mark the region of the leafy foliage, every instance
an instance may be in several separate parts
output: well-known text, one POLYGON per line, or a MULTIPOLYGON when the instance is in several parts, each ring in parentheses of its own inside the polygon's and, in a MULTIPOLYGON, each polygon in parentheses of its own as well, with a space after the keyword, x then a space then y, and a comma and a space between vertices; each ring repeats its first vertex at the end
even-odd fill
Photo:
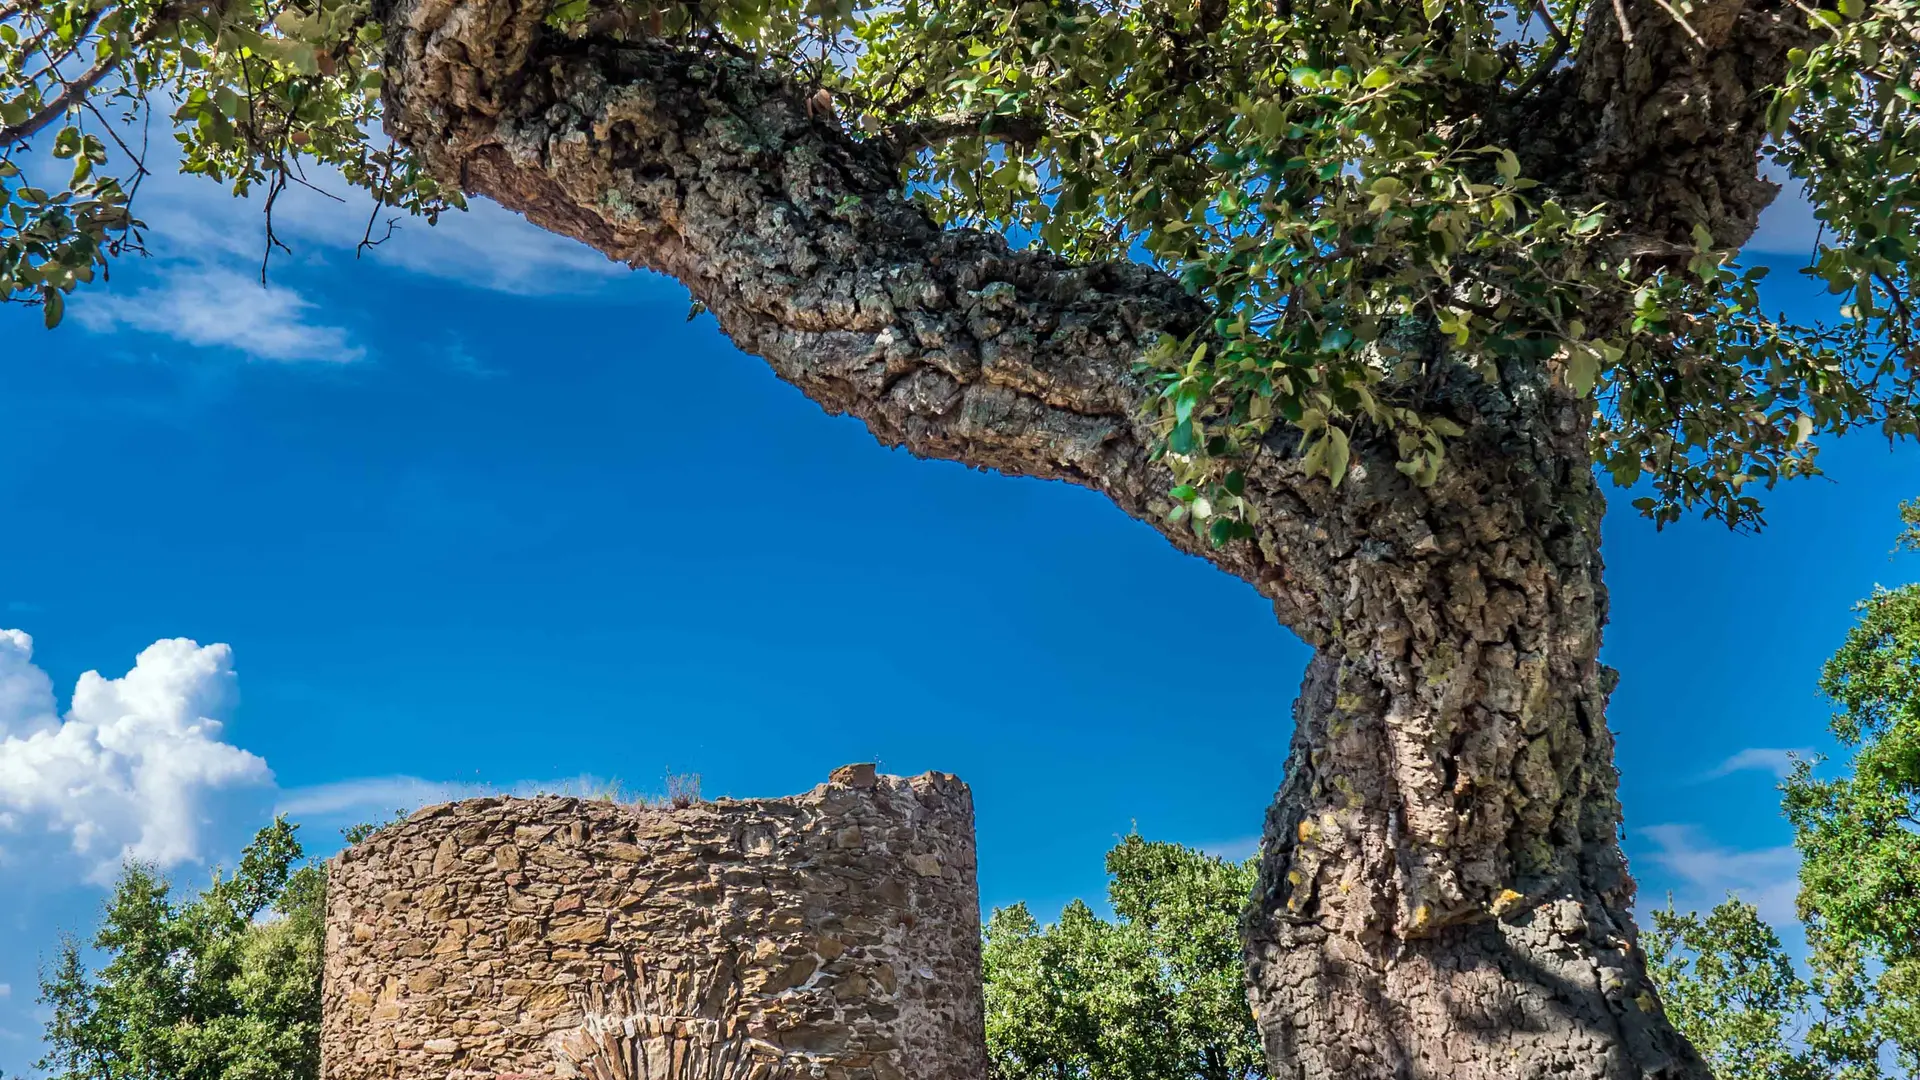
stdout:
MULTIPOLYGON (((1806 8, 1804 37, 1771 95, 1771 158, 1811 192, 1825 232, 1806 272, 1842 299, 1837 326, 1796 326, 1764 314, 1752 269, 1702 222, 1632 222, 1616 208, 1527 175, 1566 172, 1567 162, 1527 160, 1507 131, 1568 72, 1590 22, 1618 8, 1601 0, 1424 1, 1060 0, 554 0, 548 20, 557 33, 670 38, 693 48, 754 55, 826 97, 855 135, 895 149, 908 187, 942 221, 1001 229, 1075 259, 1142 258, 1175 273, 1217 316, 1190 340, 1166 342, 1139 373, 1154 389, 1163 458, 1177 475, 1175 516, 1220 544, 1250 535, 1255 508, 1243 499, 1236 458, 1277 429, 1296 433, 1307 469, 1340 484, 1363 433, 1386 433, 1411 480, 1432 483, 1459 428, 1420 393, 1436 371, 1464 365, 1497 380, 1514 360, 1545 361, 1564 385, 1594 399, 1594 454, 1619 484, 1650 483, 1639 508, 1665 523, 1693 506, 1737 526, 1759 520, 1755 487, 1814 471, 1817 436, 1870 424, 1895 437, 1920 433, 1920 357, 1911 292, 1920 238, 1920 0, 1857 0, 1806 8)), ((188 171, 273 195, 315 163, 336 167, 384 204, 431 215, 458 201, 396 148, 375 149, 382 29, 369 0, 0 0, 0 297, 42 304, 56 323, 66 294, 141 238, 129 205, 141 166, 129 147, 119 180, 103 176, 121 130, 102 109, 140 112, 163 100, 188 171), (53 153, 75 163, 64 190, 27 182, 14 146, 50 130, 53 153)), ((1685 5, 1663 5, 1690 34, 1685 5)))
POLYGON ((321 867, 301 864, 302 852, 292 824, 280 819, 258 833, 229 877, 216 871, 213 881, 191 902, 175 903, 169 886, 150 866, 128 865, 117 882, 92 946, 108 958, 97 972, 88 971, 79 941, 67 939, 41 982, 41 1001, 51 1014, 45 1029, 49 1050, 37 1066, 55 1080, 312 1080, 319 1074, 319 999, 322 956, 324 879, 321 867))
POLYGON ((1910 4, 1854 4, 1821 14, 1780 95, 1777 159, 1796 177, 1812 177, 1831 235, 1812 272, 1852 300, 1843 331, 1788 326, 1761 314, 1757 280, 1702 227, 1676 259, 1644 260, 1607 206, 1567 204, 1541 189, 1498 135, 1499 111, 1540 86, 1577 44, 1585 5, 1489 4, 1019 4, 910 0, 860 28, 865 47, 852 87, 875 131, 902 113, 934 128, 973 118, 972 136, 934 144, 910 169, 930 207, 948 220, 1036 232, 1040 241, 1077 257, 1145 256, 1174 272, 1218 313, 1207 335, 1169 345, 1146 373, 1159 386, 1166 457, 1182 480, 1179 510, 1220 541, 1248 534, 1231 458, 1284 420, 1302 434, 1306 464, 1338 485, 1352 454, 1349 431, 1364 422, 1397 433, 1401 470, 1421 484, 1435 479, 1452 425, 1418 411, 1417 387, 1436 365, 1463 361, 1494 379, 1506 359, 1551 357, 1568 386, 1600 398, 1595 454, 1620 484, 1650 479, 1656 492, 1638 505, 1664 522, 1695 504, 1735 525, 1753 521, 1761 506, 1744 487, 1814 470, 1812 435, 1876 421, 1891 434, 1913 435, 1916 356, 1905 297, 1915 256, 1913 167, 1920 131, 1914 76, 1920 21, 1910 4))
POLYGON ((1007 1080, 1251 1080, 1265 1075, 1264 1059, 1246 999, 1238 924, 1255 881, 1253 863, 1232 863, 1175 845, 1128 837, 1108 853, 1109 897, 1117 919, 1108 923, 1079 900, 1066 907, 1057 923, 1042 927, 1023 905, 995 910, 985 929, 984 961, 989 1049, 995 1070, 1007 1080))
POLYGON ((1785 806, 1803 856, 1801 910, 1811 934, 1841 953, 1862 956, 1877 968, 1874 985, 1884 1004, 1880 1022, 1912 1071, 1920 1071, 1920 584, 1879 591, 1860 606, 1860 618, 1840 650, 1825 666, 1820 687, 1840 706, 1831 727, 1842 743, 1854 749, 1850 775, 1831 780, 1814 778, 1810 763, 1802 763, 1785 783, 1785 806))
MULTIPOLYGON (((147 154, 126 142, 161 108, 179 146, 182 170, 225 183, 237 196, 264 186, 269 204, 287 185, 302 183, 309 164, 330 167, 374 195, 375 203, 432 216, 459 199, 422 173, 404 151, 372 145, 366 133, 378 118, 381 29, 365 0, 0 0, 0 299, 40 304, 50 327, 61 321, 65 295, 107 268, 110 257, 143 249, 143 225, 131 211, 147 154), (62 188, 32 181, 27 168, 45 164, 21 152, 32 139, 51 133, 50 156, 73 163, 62 188), (119 177, 107 176, 111 146, 120 150, 119 177)), ((277 245, 268 216, 267 249, 277 245)))
POLYGON ((1774 930, 1765 923, 1752 905, 1731 897, 1704 916, 1667 909, 1653 911, 1653 927, 1642 939, 1650 958, 1650 973, 1661 989, 1670 1019, 1700 1050, 1721 1080, 1875 1080, 1882 1075, 1878 1064, 1877 1004, 1859 966, 1849 957, 1826 950, 1814 951, 1812 981, 1801 977, 1774 930))
MULTIPOLYGON (((1802 857, 1798 905, 1809 947, 1810 979, 1799 977, 1774 933, 1749 905, 1731 898, 1704 917, 1657 910, 1647 944, 1653 971, 1678 1026, 1707 1054, 1721 1076, 1738 1080, 1796 1080, 1824 1077, 1858 1080, 1880 1077, 1883 1046, 1908 1076, 1920 1072, 1920 584, 1880 591, 1859 606, 1860 618, 1823 670, 1820 686, 1838 707, 1831 728, 1840 742, 1855 749, 1850 774, 1830 781, 1814 777, 1812 761, 1800 761, 1783 785, 1783 805, 1802 857)), ((1920 501, 1901 508, 1911 530, 1920 501)))

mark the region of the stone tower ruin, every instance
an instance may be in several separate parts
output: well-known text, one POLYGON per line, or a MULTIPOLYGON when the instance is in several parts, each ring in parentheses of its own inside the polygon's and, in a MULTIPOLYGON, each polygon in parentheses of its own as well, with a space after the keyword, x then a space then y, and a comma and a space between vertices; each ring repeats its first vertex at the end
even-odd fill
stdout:
POLYGON ((344 852, 330 867, 323 995, 322 1080, 528 1080, 551 1077, 627 1080, 983 1080, 986 1074, 971 792, 949 775, 879 776, 867 765, 842 767, 827 783, 794 798, 704 802, 673 810, 560 797, 475 799, 428 808, 344 852))

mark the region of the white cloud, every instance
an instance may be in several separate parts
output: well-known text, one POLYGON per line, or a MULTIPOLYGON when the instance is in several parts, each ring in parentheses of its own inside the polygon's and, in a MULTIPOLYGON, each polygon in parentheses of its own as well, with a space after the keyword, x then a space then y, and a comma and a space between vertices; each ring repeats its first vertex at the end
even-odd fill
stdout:
POLYGON ((1639 832, 1656 846, 1649 858, 1685 885, 1675 899, 1679 906, 1703 911, 1723 901, 1730 891, 1756 906, 1762 917, 1779 928, 1796 923, 1794 902, 1798 891, 1799 852, 1790 845, 1751 850, 1726 849, 1702 837, 1696 825, 1664 824, 1642 828, 1639 832))
POLYGON ((419 777, 399 775, 353 779, 287 790, 282 792, 274 812, 297 819, 307 817, 324 819, 354 817, 382 818, 397 810, 410 811, 427 805, 490 793, 494 790, 483 785, 430 781, 419 777))
POLYGON ((0 999, 6 999, 11 997, 12 989, 9 983, 0 983, 0 999))
POLYGON ((273 776, 263 759, 221 741, 222 723, 210 716, 231 701, 234 678, 229 647, 220 643, 203 647, 188 639, 160 640, 143 650, 125 676, 109 679, 92 670, 79 677, 67 716, 57 719, 50 679, 32 663, 32 637, 17 630, 0 631, 0 804, 0 861, 13 861, 21 846, 47 835, 64 838, 66 848, 83 861, 92 880, 107 880, 125 859, 139 859, 167 867, 200 858, 210 799, 217 792, 270 784, 273 776))
POLYGON ((1792 773, 1796 759, 1808 759, 1814 752, 1812 748, 1806 747, 1790 748, 1749 748, 1739 751, 1702 776, 1702 780, 1718 779, 1739 771, 1759 771, 1770 772, 1778 779, 1784 779, 1792 773))
MULTIPOLYGON (((385 233, 388 218, 397 220, 392 237, 363 253, 366 260, 477 288, 523 295, 575 293, 630 272, 582 243, 544 231, 491 201, 473 200, 468 211, 443 214, 436 225, 386 209, 372 232, 376 239, 385 233)), ((177 172, 177 156, 156 154, 137 198, 136 212, 149 226, 150 245, 161 256, 203 259, 220 254, 240 264, 257 267, 265 245, 264 203, 257 193, 238 199, 223 184, 177 172)), ((293 259, 323 251, 341 255, 353 254, 366 233, 372 200, 333 170, 312 169, 307 179, 318 191, 289 185, 274 204, 274 233, 294 249, 293 259)), ((276 251, 274 265, 284 265, 290 256, 276 251)))
POLYGON ((165 336, 201 348, 233 348, 253 358, 276 361, 352 362, 365 356, 365 349, 353 343, 347 330, 317 319, 318 305, 279 283, 263 285, 258 278, 230 268, 213 265, 174 264, 163 269, 161 285, 126 295, 101 290, 73 306, 73 317, 92 331, 109 332, 122 327, 165 336))
POLYGON ((1200 844, 1199 849, 1207 855, 1234 862, 1242 862, 1258 853, 1262 843, 1262 836, 1248 836, 1229 840, 1200 844))

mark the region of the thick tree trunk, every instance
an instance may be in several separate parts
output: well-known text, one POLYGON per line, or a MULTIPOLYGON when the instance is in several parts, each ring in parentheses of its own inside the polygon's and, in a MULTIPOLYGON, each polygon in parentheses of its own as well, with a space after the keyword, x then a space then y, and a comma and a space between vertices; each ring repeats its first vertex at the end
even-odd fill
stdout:
MULTIPOLYGON (((1635 944, 1605 703, 1612 676, 1596 659, 1605 611, 1597 543, 1602 506, 1585 453, 1591 406, 1554 385, 1546 368, 1514 367, 1492 386, 1471 375, 1441 382, 1426 404, 1467 426, 1436 486, 1417 490, 1394 469, 1387 448, 1361 443, 1338 491, 1301 470, 1295 433, 1279 432, 1244 463, 1248 496, 1262 511, 1255 538, 1212 551, 1163 519, 1170 478, 1154 460, 1133 366, 1162 333, 1186 334, 1206 317, 1165 275, 1133 264, 1078 266, 977 233, 941 230, 902 198, 893 162, 807 108, 803 89, 738 59, 665 44, 562 40, 542 29, 540 0, 398 0, 388 24, 387 126, 439 175, 621 260, 674 275, 716 314, 725 333, 829 410, 858 415, 881 441, 927 456, 1085 485, 1262 591, 1282 621, 1319 649, 1299 701, 1294 749, 1267 827, 1261 890, 1247 924, 1252 993, 1276 1077, 1354 1080, 1705 1077, 1700 1060, 1664 1019, 1635 944)), ((1658 101, 1701 102, 1654 86, 1660 75, 1596 46, 1594 54, 1624 71, 1610 83, 1590 69, 1550 93, 1630 84, 1636 106, 1578 137, 1593 155, 1616 154, 1658 101)), ((1750 228, 1755 190, 1727 180, 1709 209, 1717 232, 1750 228)))
POLYGON ((1284 784, 1266 823, 1260 890, 1247 926, 1252 996, 1276 1077, 1351 1080, 1706 1077, 1705 1066, 1662 1017, 1627 910, 1634 890, 1616 841, 1621 822, 1605 706, 1614 675, 1596 660, 1606 610, 1597 535, 1603 506, 1585 456, 1586 406, 1512 371, 1503 391, 1467 405, 1474 433, 1433 490, 1369 483, 1389 462, 1372 463, 1335 517, 1347 539, 1332 550, 1318 648, 1296 706, 1296 734, 1284 784))

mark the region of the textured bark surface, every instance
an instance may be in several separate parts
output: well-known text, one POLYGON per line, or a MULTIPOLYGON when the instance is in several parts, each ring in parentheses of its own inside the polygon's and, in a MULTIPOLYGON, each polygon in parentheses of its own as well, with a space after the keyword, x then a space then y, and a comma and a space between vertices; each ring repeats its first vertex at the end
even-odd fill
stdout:
POLYGON ((1722 246, 1740 246, 1751 236, 1759 215, 1778 193, 1779 186, 1757 175, 1757 156, 1766 133, 1767 88, 1785 75, 1788 48, 1807 40, 1802 7, 1786 0, 1699 0, 1679 22, 1668 0, 1601 0, 1593 5, 1578 59, 1544 89, 1540 101, 1510 113, 1518 130, 1502 136, 1520 152, 1528 172, 1560 189, 1604 200, 1648 239, 1692 247, 1691 227, 1701 223, 1722 246))
POLYGON ((1704 1065, 1665 1022, 1637 949, 1628 909, 1634 891, 1616 841, 1621 821, 1604 707, 1614 676, 1596 660, 1605 607, 1597 542, 1602 505, 1583 452, 1586 414, 1581 406, 1510 372, 1504 393, 1464 404, 1474 435, 1435 489, 1416 495, 1364 482, 1334 514, 1346 541, 1334 570, 1345 591, 1330 599, 1330 627, 1296 706, 1296 734, 1283 788, 1267 822, 1260 893, 1248 926, 1254 1005, 1278 1076, 1311 1078, 1554 1078, 1705 1077, 1704 1065))
MULTIPOLYGON (((1304 477, 1286 432, 1245 461, 1247 497, 1263 510, 1255 540, 1204 551, 1186 530, 1160 524, 1169 477, 1153 463, 1133 365, 1161 333, 1185 334, 1205 316, 1166 276, 1135 264, 1077 266, 976 233, 941 230, 902 198, 894 159, 806 108, 803 89, 741 61, 663 44, 564 40, 541 32, 538 0, 404 0, 389 14, 388 126, 440 175, 623 261, 674 275, 714 312, 726 334, 830 411, 858 415, 881 441, 925 456, 1089 486, 1269 597, 1280 619, 1318 649, 1298 705, 1294 749, 1267 825, 1262 884, 1247 923, 1252 993, 1277 1078, 1705 1077, 1698 1058, 1664 1020, 1635 945, 1605 704, 1613 676, 1596 661, 1605 608, 1597 540, 1602 506, 1587 459, 1588 406, 1553 387, 1545 370, 1513 368, 1492 388, 1473 376, 1441 381, 1428 405, 1469 428, 1436 487, 1418 491, 1393 469, 1390 449, 1360 442, 1342 488, 1304 477)), ((1684 237, 1694 222, 1743 237, 1772 191, 1754 177, 1754 146, 1750 96, 1769 48, 1734 30, 1704 45, 1647 15, 1654 4, 1623 0, 1639 44, 1628 50, 1599 14, 1585 53, 1508 127, 1574 183, 1618 197, 1654 237, 1684 237)), ((1775 24, 1765 4, 1697 4, 1706 28, 1775 24)))

